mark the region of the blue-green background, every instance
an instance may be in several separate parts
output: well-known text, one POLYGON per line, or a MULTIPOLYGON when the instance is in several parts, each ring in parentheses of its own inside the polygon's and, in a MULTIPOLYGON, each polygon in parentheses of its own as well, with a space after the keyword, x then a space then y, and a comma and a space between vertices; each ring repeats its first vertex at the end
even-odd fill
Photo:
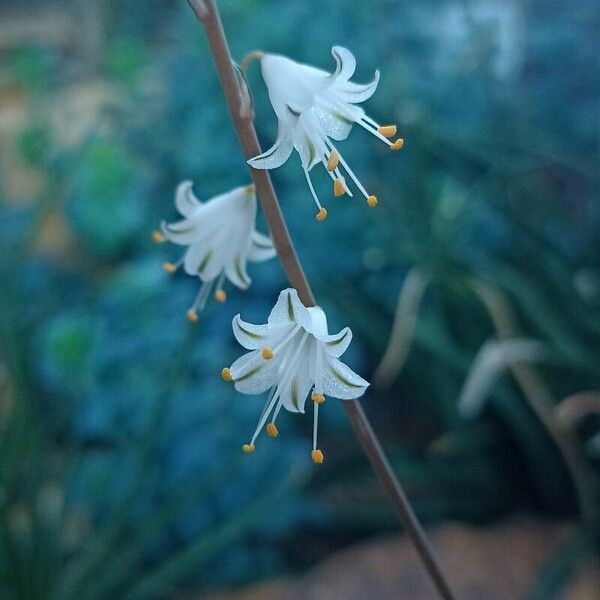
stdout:
MULTIPOLYGON (((283 414, 278 440, 262 440, 252 457, 240 453, 260 413, 262 398, 237 395, 218 375, 239 353, 229 326, 234 313, 260 323, 286 282, 277 261, 249 266, 254 285, 245 293, 230 289, 227 304, 210 303, 194 327, 184 318, 199 283, 181 274, 167 278, 160 265, 177 257, 177 248, 152 245, 149 235, 161 219, 174 219, 173 192, 179 180, 191 179, 203 199, 249 181, 201 28, 184 2, 62 2, 22 5, 7 1, 0 11, 4 24, 24 18, 42 23, 53 10, 71 20, 72 39, 21 38, 0 48, 0 98, 19 105, 26 118, 2 134, 0 176, 0 598, 10 600, 148 600, 167 597, 174 588, 201 590, 235 585, 307 567, 334 549, 377 531, 395 528, 395 521, 335 400, 324 406, 320 435, 327 462, 316 470, 309 459, 311 418, 283 414), (30 195, 11 185, 15 167, 41 182, 30 195), (76 99, 85 90, 103 90, 94 109, 76 99)), ((595 532, 593 514, 583 521, 571 473, 542 415, 561 429, 555 408, 566 397, 600 387, 599 10, 596 1, 331 1, 223 0, 219 5, 235 59, 258 47, 332 70, 331 45, 345 45, 357 56, 356 82, 368 81, 377 67, 383 75, 377 92, 364 106, 376 121, 397 123, 406 147, 396 154, 358 127, 340 147, 366 187, 380 199, 374 210, 358 199, 333 199, 329 177, 315 168, 314 183, 330 214, 319 224, 296 155, 272 174, 298 253, 333 330, 349 325, 356 337, 344 360, 370 380, 387 346, 400 291, 408 273, 421 273, 428 281, 406 360, 389 390, 373 387, 363 404, 420 516, 429 523, 452 519, 486 524, 518 510, 581 520, 583 536, 595 532), (545 389, 541 420, 527 392, 504 370, 480 395, 478 417, 466 420, 456 409, 460 391, 482 345, 498 336, 490 310, 477 292, 483 286, 501 300, 514 326, 513 335, 545 343, 547 359, 529 366, 545 389)), ((584 466, 583 484, 593 509, 599 455, 598 414, 593 412, 565 426, 570 446, 584 466)), ((274 141, 277 126, 256 66, 249 70, 259 134, 265 148, 274 141)), ((562 558, 558 571, 566 575, 579 558, 575 551, 562 558)))

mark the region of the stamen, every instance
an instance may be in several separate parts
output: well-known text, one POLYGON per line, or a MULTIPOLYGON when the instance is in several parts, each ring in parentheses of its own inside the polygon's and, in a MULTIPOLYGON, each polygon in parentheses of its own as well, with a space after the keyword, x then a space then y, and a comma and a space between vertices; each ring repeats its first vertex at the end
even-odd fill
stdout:
POLYGON ((279 397, 279 386, 273 389, 268 399, 265 407, 262 413, 254 433, 251 440, 251 444, 254 444, 255 441, 263 427, 267 419, 279 397))
POLYGON ((301 328, 299 325, 296 325, 284 339, 277 343, 273 349, 274 354, 276 353, 284 347, 295 335, 301 328))
POLYGON ((266 360, 271 360, 273 357, 273 350, 269 347, 264 347, 262 350, 262 357, 266 360))
POLYGON ((318 422, 318 418, 319 404, 315 402, 314 406, 313 427, 313 450, 314 452, 317 448, 317 442, 318 422))
POLYGON ((221 376, 224 381, 231 381, 233 378, 230 368, 224 367, 221 372, 221 376))
POLYGON ((165 272, 171 274, 176 272, 178 267, 178 265, 170 262, 166 262, 163 264, 163 268, 165 272))
POLYGON ((313 392, 311 396, 312 401, 316 403, 317 404, 321 404, 325 402, 325 398, 323 394, 321 393, 313 392))
POLYGON ((374 207, 378 204, 378 200, 376 196, 372 195, 369 195, 367 199, 367 203, 370 207, 374 207))
POLYGON ((317 449, 313 449, 311 453, 311 457, 314 463, 317 464, 322 464, 324 460, 324 456, 321 450, 317 449))
POLYGON ((272 421, 274 424, 282 407, 282 403, 278 403, 273 412, 272 421))
POLYGON ((160 231, 156 230, 152 232, 151 237, 153 242, 157 244, 160 244, 166 241, 165 237, 160 231))
MULTIPOLYGON (((304 170, 305 176, 311 193, 316 204, 319 210, 319 215, 324 210, 321 204, 318 199, 308 172, 305 168, 304 170)), ((326 217, 327 211, 324 212, 325 216, 318 220, 322 220, 326 217)))
POLYGON ((203 310, 213 285, 212 281, 208 282, 204 282, 201 287, 191 307, 187 312, 187 318, 192 322, 196 322, 198 319, 197 312, 203 310))
MULTIPOLYGON (((321 161, 328 173, 334 183, 339 178, 342 182, 344 187, 345 193, 352 198, 353 194, 347 185, 337 165, 339 161, 339 157, 336 158, 336 167, 331 171, 327 170, 328 162, 327 158, 328 156, 328 152, 326 152, 323 157, 321 161)), ((329 155, 334 154, 330 153, 329 155)), ((337 157, 337 151, 336 154, 337 157)))
POLYGON ((334 196, 337 197, 343 196, 345 192, 344 181, 343 183, 343 178, 339 178, 334 180, 334 196))
POLYGON ((325 219, 327 216, 327 211, 325 208, 321 207, 319 211, 315 216, 316 220, 321 221, 325 220, 325 219))
POLYGON ((330 153, 327 163, 326 167, 328 171, 333 171, 337 166, 339 162, 339 158, 338 154, 334 149, 334 151, 330 153))
MULTIPOLYGON (((344 159, 342 155, 338 151, 339 161, 340 163, 346 171, 362 194, 366 197, 367 199, 369 195, 364 187, 350 168, 344 159)), ((337 151, 333 145, 329 140, 326 140, 327 145, 329 146, 332 151, 337 151)))
POLYGON ((215 300, 221 303, 226 302, 227 296, 223 289, 223 285, 225 280, 225 271, 222 271, 219 276, 216 283, 216 290, 214 296, 215 300))
POLYGON ((271 419, 271 423, 275 424, 275 421, 281 409, 283 402, 281 399, 282 392, 286 391, 297 371, 298 365, 302 358, 302 351, 308 338, 309 333, 304 333, 301 338, 293 354, 287 363, 286 369, 279 383, 272 390, 266 406, 263 412, 251 441, 253 444, 264 425, 269 414, 273 409, 273 415, 271 419))
POLYGON ((397 129, 396 125, 388 125, 386 126, 380 126, 376 129, 380 134, 387 138, 390 138, 396 135, 397 129))
POLYGON ((267 432, 270 437, 274 438, 278 437, 279 433, 277 428, 274 422, 269 422, 271 423, 267 424, 266 429, 267 432))
POLYGON ((403 147, 404 143, 404 139, 402 138, 398 138, 395 142, 390 145, 390 149, 394 151, 398 151, 399 150, 403 147))
POLYGON ((313 433, 313 449, 311 453, 311 458, 315 464, 322 464, 324 459, 322 451, 317 448, 318 417, 319 403, 316 402, 314 405, 313 433))
POLYGON ((381 126, 371 119, 366 115, 356 121, 356 122, 369 132, 389 146, 392 150, 398 150, 401 148, 403 141, 399 146, 397 141, 393 143, 386 139, 396 134, 397 127, 393 125, 385 126, 381 126))
POLYGON ((244 444, 242 447, 243 452, 248 454, 254 452, 255 448, 255 445, 252 443, 248 444, 244 444))

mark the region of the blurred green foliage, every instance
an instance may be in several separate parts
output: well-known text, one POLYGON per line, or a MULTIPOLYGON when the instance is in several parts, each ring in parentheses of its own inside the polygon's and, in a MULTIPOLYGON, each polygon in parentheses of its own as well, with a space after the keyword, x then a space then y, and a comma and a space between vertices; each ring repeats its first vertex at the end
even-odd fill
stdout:
MULTIPOLYGON (((179 180, 192 178, 203 199, 249 180, 202 34, 185 3, 150 2, 145 9, 115 0, 103 4, 104 44, 89 83, 104 83, 96 113, 76 104, 84 58, 54 49, 17 48, 11 61, 11 85, 27 95, 29 120, 13 141, 22 159, 44 177, 39 198, 2 199, 0 294, 0 595, 8 599, 151 599, 176 586, 201 587, 236 583, 308 564, 320 557, 293 542, 300 531, 329 549, 371 531, 395 526, 338 405, 328 403, 321 432, 327 463, 309 480, 308 423, 288 415, 279 440, 261 445, 252 457, 239 456, 239 446, 253 428, 262 400, 238 396, 218 380, 219 369, 239 352, 230 336, 230 318, 239 311, 249 320, 263 319, 285 280, 277 264, 255 266, 251 291, 231 294, 226 306, 209 306, 194 329, 183 319, 198 284, 180 275, 168 280, 159 267, 174 249, 153 247, 148 236, 159 220, 173 216, 172 194, 179 180), (49 216, 58 215, 72 238, 66 251, 47 252, 39 240, 49 216)), ((480 286, 502 298, 517 336, 540 340, 548 350, 548 361, 529 366, 547 389, 551 419, 560 400, 577 392, 600 389, 600 229, 598 119, 600 73, 596 54, 600 12, 592 0, 580 2, 335 1, 323 3, 227 0, 219 4, 235 58, 257 47, 329 69, 331 44, 347 45, 358 57, 357 81, 365 81, 380 67, 383 80, 365 109, 380 122, 396 122, 407 143, 402 153, 392 154, 360 130, 341 146, 346 159, 380 202, 375 211, 348 198, 326 200, 330 218, 318 225, 296 156, 272 175, 304 267, 335 328, 348 323, 356 335, 347 361, 369 379, 386 348, 406 273, 417 268, 428 280, 406 358, 386 386, 375 386, 364 403, 419 514, 429 521, 452 518, 483 522, 522 508, 571 517, 579 511, 571 469, 527 393, 507 372, 493 387, 479 417, 466 421, 456 409, 461 388, 482 345, 501 334, 480 286)), ((598 416, 590 414, 569 429, 569 443, 585 466, 585 488, 597 492, 598 457, 584 452, 598 431, 598 416)), ((258 129, 266 148, 274 140, 276 124, 257 70, 250 71, 258 129)), ((331 185, 325 174, 314 174, 320 197, 327 199, 331 185)))

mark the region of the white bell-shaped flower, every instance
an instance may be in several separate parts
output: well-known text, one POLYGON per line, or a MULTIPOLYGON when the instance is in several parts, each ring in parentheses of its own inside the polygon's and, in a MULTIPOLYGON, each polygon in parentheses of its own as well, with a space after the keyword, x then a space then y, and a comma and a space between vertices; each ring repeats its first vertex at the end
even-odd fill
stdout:
POLYGON ((211 292, 215 288, 214 298, 221 303, 227 299, 223 287, 226 278, 239 289, 247 289, 252 282, 246 271, 247 261, 260 262, 270 259, 276 255, 271 239, 255 230, 257 203, 254 185, 241 186, 202 203, 194 194, 191 181, 185 181, 178 185, 175 195, 175 206, 184 219, 173 223, 161 223, 161 232, 155 231, 152 238, 158 243, 167 240, 188 248, 177 263, 165 263, 164 267, 167 272, 174 273, 182 264, 187 274, 199 277, 203 284, 187 315, 189 320, 196 321, 198 311, 203 309, 211 292))
POLYGON ((247 161, 251 166, 258 169, 273 169, 286 162, 294 147, 300 155, 302 166, 309 188, 318 208, 317 219, 321 221, 327 217, 327 211, 320 203, 308 172, 318 163, 322 163, 333 180, 334 196, 352 195, 343 173, 349 176, 371 207, 377 204, 376 196, 369 194, 331 141, 340 141, 347 138, 354 123, 359 124, 394 150, 399 150, 403 145, 403 139, 399 138, 392 142, 388 138, 395 137, 397 129, 395 125, 381 125, 368 116, 358 104, 373 96, 379 81, 379 70, 375 74, 374 78, 369 84, 358 84, 348 81, 355 71, 356 61, 351 51, 339 46, 334 46, 331 52, 337 63, 335 72, 331 73, 293 61, 281 55, 259 53, 254 55, 260 59, 262 73, 272 105, 278 119, 278 136, 274 145, 264 153, 247 161))
POLYGON ((243 450, 249 453, 255 449, 255 442, 264 425, 269 436, 274 437, 278 435, 276 420, 282 407, 291 412, 304 412, 306 399, 310 395, 314 405, 313 444, 311 456, 315 463, 323 463, 323 453, 317 446, 317 431, 319 406, 327 395, 341 399, 352 399, 361 396, 370 384, 338 359, 346 350, 352 338, 351 330, 347 327, 334 335, 329 335, 325 313, 320 307, 305 307, 299 299, 296 290, 289 288, 281 292, 266 324, 257 325, 245 322, 237 315, 233 320, 233 332, 239 343, 250 351, 239 358, 229 367, 222 370, 223 380, 235 382, 237 391, 248 394, 259 394, 271 389, 255 431, 249 443, 243 445, 243 450))

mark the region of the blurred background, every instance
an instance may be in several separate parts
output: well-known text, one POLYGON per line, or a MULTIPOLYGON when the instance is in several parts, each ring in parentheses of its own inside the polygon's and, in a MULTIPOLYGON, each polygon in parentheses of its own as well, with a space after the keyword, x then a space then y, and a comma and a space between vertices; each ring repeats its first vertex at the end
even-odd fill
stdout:
MULTIPOLYGON (((238 311, 249 321, 262 322, 286 280, 276 261, 249 267, 254 283, 247 293, 230 290, 227 304, 210 303, 194 326, 184 318, 199 283, 181 273, 167 277, 160 265, 178 256, 178 248, 152 245, 150 233, 162 219, 174 220, 173 193, 179 180, 193 179, 197 195, 204 199, 249 181, 202 31, 185 1, 61 0, 1 0, 0 17, 0 595, 3 600, 145 600, 175 598, 429 598, 435 597, 350 431, 340 402, 327 402, 319 434, 327 462, 315 469, 309 459, 311 419, 282 414, 279 439, 263 439, 251 457, 239 452, 255 425, 264 399, 238 395, 220 380, 220 369, 241 353, 231 335, 230 320, 238 311)), ((366 82, 381 68, 380 88, 364 108, 380 123, 396 123, 407 145, 395 154, 357 127, 339 147, 379 204, 375 210, 356 199, 333 199, 328 175, 315 169, 314 183, 330 215, 319 224, 296 155, 272 175, 302 262, 335 331, 348 324, 356 336, 346 361, 373 384, 363 403, 461 598, 593 599, 600 585, 595 567, 600 449, 600 62, 600 10, 595 0, 571 3, 554 0, 333 0, 326 2, 224 0, 219 3, 234 58, 260 47, 332 71, 331 45, 343 44, 358 56, 357 82, 366 82)), ((276 136, 276 122, 255 63, 249 70, 261 140, 267 148, 276 136)))

